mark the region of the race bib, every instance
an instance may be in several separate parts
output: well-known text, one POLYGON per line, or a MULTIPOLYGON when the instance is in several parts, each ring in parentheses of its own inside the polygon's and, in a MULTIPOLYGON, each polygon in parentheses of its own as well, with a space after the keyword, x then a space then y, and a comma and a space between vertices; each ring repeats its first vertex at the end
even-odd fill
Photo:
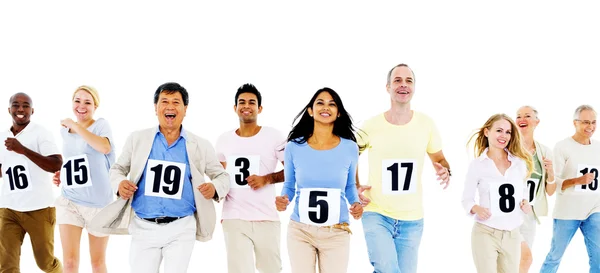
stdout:
POLYGON ((250 188, 246 179, 251 175, 255 175, 259 173, 260 161, 260 156, 250 156, 239 155, 235 156, 227 156, 227 171, 230 176, 230 182, 231 188, 250 188))
POLYGON ((528 178, 527 181, 527 188, 528 200, 531 206, 535 205, 537 189, 539 185, 540 179, 534 178, 528 178))
POLYGON ((382 190, 383 194, 394 195, 411 194, 416 192, 417 188, 417 162, 413 159, 389 159, 382 161, 382 190))
POLYGON ((509 183, 490 183, 490 208, 492 216, 495 216, 507 214, 514 212, 516 209, 520 209, 520 200, 522 200, 518 191, 523 189, 516 189, 514 185, 509 183))
POLYGON ((186 168, 186 164, 182 163, 149 159, 146 167, 145 190, 145 195, 173 199, 181 199, 182 191, 185 183, 184 177, 186 168))
POLYGON ((339 223, 340 217, 340 203, 341 189, 324 188, 306 188, 300 190, 299 201, 298 203, 300 222, 311 225, 320 226, 331 226, 339 223))
POLYGON ((584 185, 577 185, 574 187, 574 191, 578 192, 587 193, 598 193, 598 182, 599 170, 600 168, 598 166, 594 166, 583 164, 579 164, 578 167, 578 172, 576 176, 576 177, 580 177, 589 173, 591 173, 594 175, 594 179, 588 184, 584 185))
POLYGON ((21 156, 11 156, 10 160, 6 160, 4 164, 2 165, 3 169, 4 191, 5 194, 9 194, 27 192, 32 190, 31 181, 31 177, 29 171, 28 161, 21 156))
POLYGON ((92 187, 92 181, 89 166, 89 162, 86 154, 71 157, 66 160, 62 167, 60 175, 61 185, 66 188, 77 188, 92 187))

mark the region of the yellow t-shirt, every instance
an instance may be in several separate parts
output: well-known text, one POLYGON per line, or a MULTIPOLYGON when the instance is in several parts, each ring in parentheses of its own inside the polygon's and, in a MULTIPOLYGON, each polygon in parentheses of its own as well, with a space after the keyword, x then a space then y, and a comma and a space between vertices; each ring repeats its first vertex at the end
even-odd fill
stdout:
POLYGON ((395 125, 388 122, 382 113, 366 121, 358 133, 357 141, 360 146, 365 146, 368 151, 369 171, 368 184, 372 187, 364 193, 371 201, 364 211, 372 211, 394 219, 407 221, 423 219, 423 213, 421 176, 426 153, 436 153, 442 149, 442 142, 438 131, 432 119, 424 114, 413 110, 413 116, 410 122, 404 125, 395 125))

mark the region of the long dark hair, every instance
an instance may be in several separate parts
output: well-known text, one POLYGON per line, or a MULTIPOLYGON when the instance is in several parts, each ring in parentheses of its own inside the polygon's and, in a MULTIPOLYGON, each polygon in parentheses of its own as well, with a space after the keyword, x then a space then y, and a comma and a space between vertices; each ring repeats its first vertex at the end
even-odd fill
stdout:
MULTIPOLYGON (((314 119, 308 113, 307 109, 312 108, 314 103, 321 92, 328 92, 336 103, 339 115, 334 122, 333 130, 333 134, 342 138, 349 139, 356 143, 356 138, 355 136, 356 128, 353 124, 353 121, 350 115, 346 110, 338 93, 330 88, 325 87, 318 90, 313 96, 309 102, 294 119, 295 124, 289 134, 287 140, 300 144, 304 143, 312 136, 314 129, 314 119)), ((362 146, 358 148, 362 150, 362 146)))

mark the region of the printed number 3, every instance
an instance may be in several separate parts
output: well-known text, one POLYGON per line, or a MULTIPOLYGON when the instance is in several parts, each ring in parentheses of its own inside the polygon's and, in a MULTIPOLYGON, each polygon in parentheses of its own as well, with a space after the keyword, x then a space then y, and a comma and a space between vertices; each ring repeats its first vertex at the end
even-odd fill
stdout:
POLYGON ((235 161, 235 165, 236 167, 240 167, 240 170, 239 170, 241 174, 236 174, 235 176, 235 180, 238 185, 242 186, 247 185, 247 181, 246 180, 249 176, 250 174, 248 168, 250 167, 250 163, 249 159, 241 157, 242 158, 237 158, 235 161))

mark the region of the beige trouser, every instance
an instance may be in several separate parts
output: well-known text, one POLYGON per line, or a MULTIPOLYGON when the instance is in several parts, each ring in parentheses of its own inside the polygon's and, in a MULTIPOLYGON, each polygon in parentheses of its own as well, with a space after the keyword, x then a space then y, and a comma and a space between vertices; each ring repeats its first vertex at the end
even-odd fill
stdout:
POLYGON ((495 229, 476 222, 472 231, 472 252, 475 265, 478 273, 518 273, 521 253, 521 244, 522 238, 519 231, 519 228, 509 231, 495 229))
POLYGON ((226 219, 222 221, 222 225, 227 253, 228 273, 255 273, 255 268, 261 273, 278 273, 282 271, 282 266, 280 254, 280 245, 281 229, 279 221, 251 221, 232 219, 226 219))
POLYGON ((290 220, 288 227, 287 244, 292 273, 316 273, 316 260, 318 256, 320 273, 348 273, 350 235, 349 229, 345 230, 337 227, 321 227, 305 224, 290 220))

